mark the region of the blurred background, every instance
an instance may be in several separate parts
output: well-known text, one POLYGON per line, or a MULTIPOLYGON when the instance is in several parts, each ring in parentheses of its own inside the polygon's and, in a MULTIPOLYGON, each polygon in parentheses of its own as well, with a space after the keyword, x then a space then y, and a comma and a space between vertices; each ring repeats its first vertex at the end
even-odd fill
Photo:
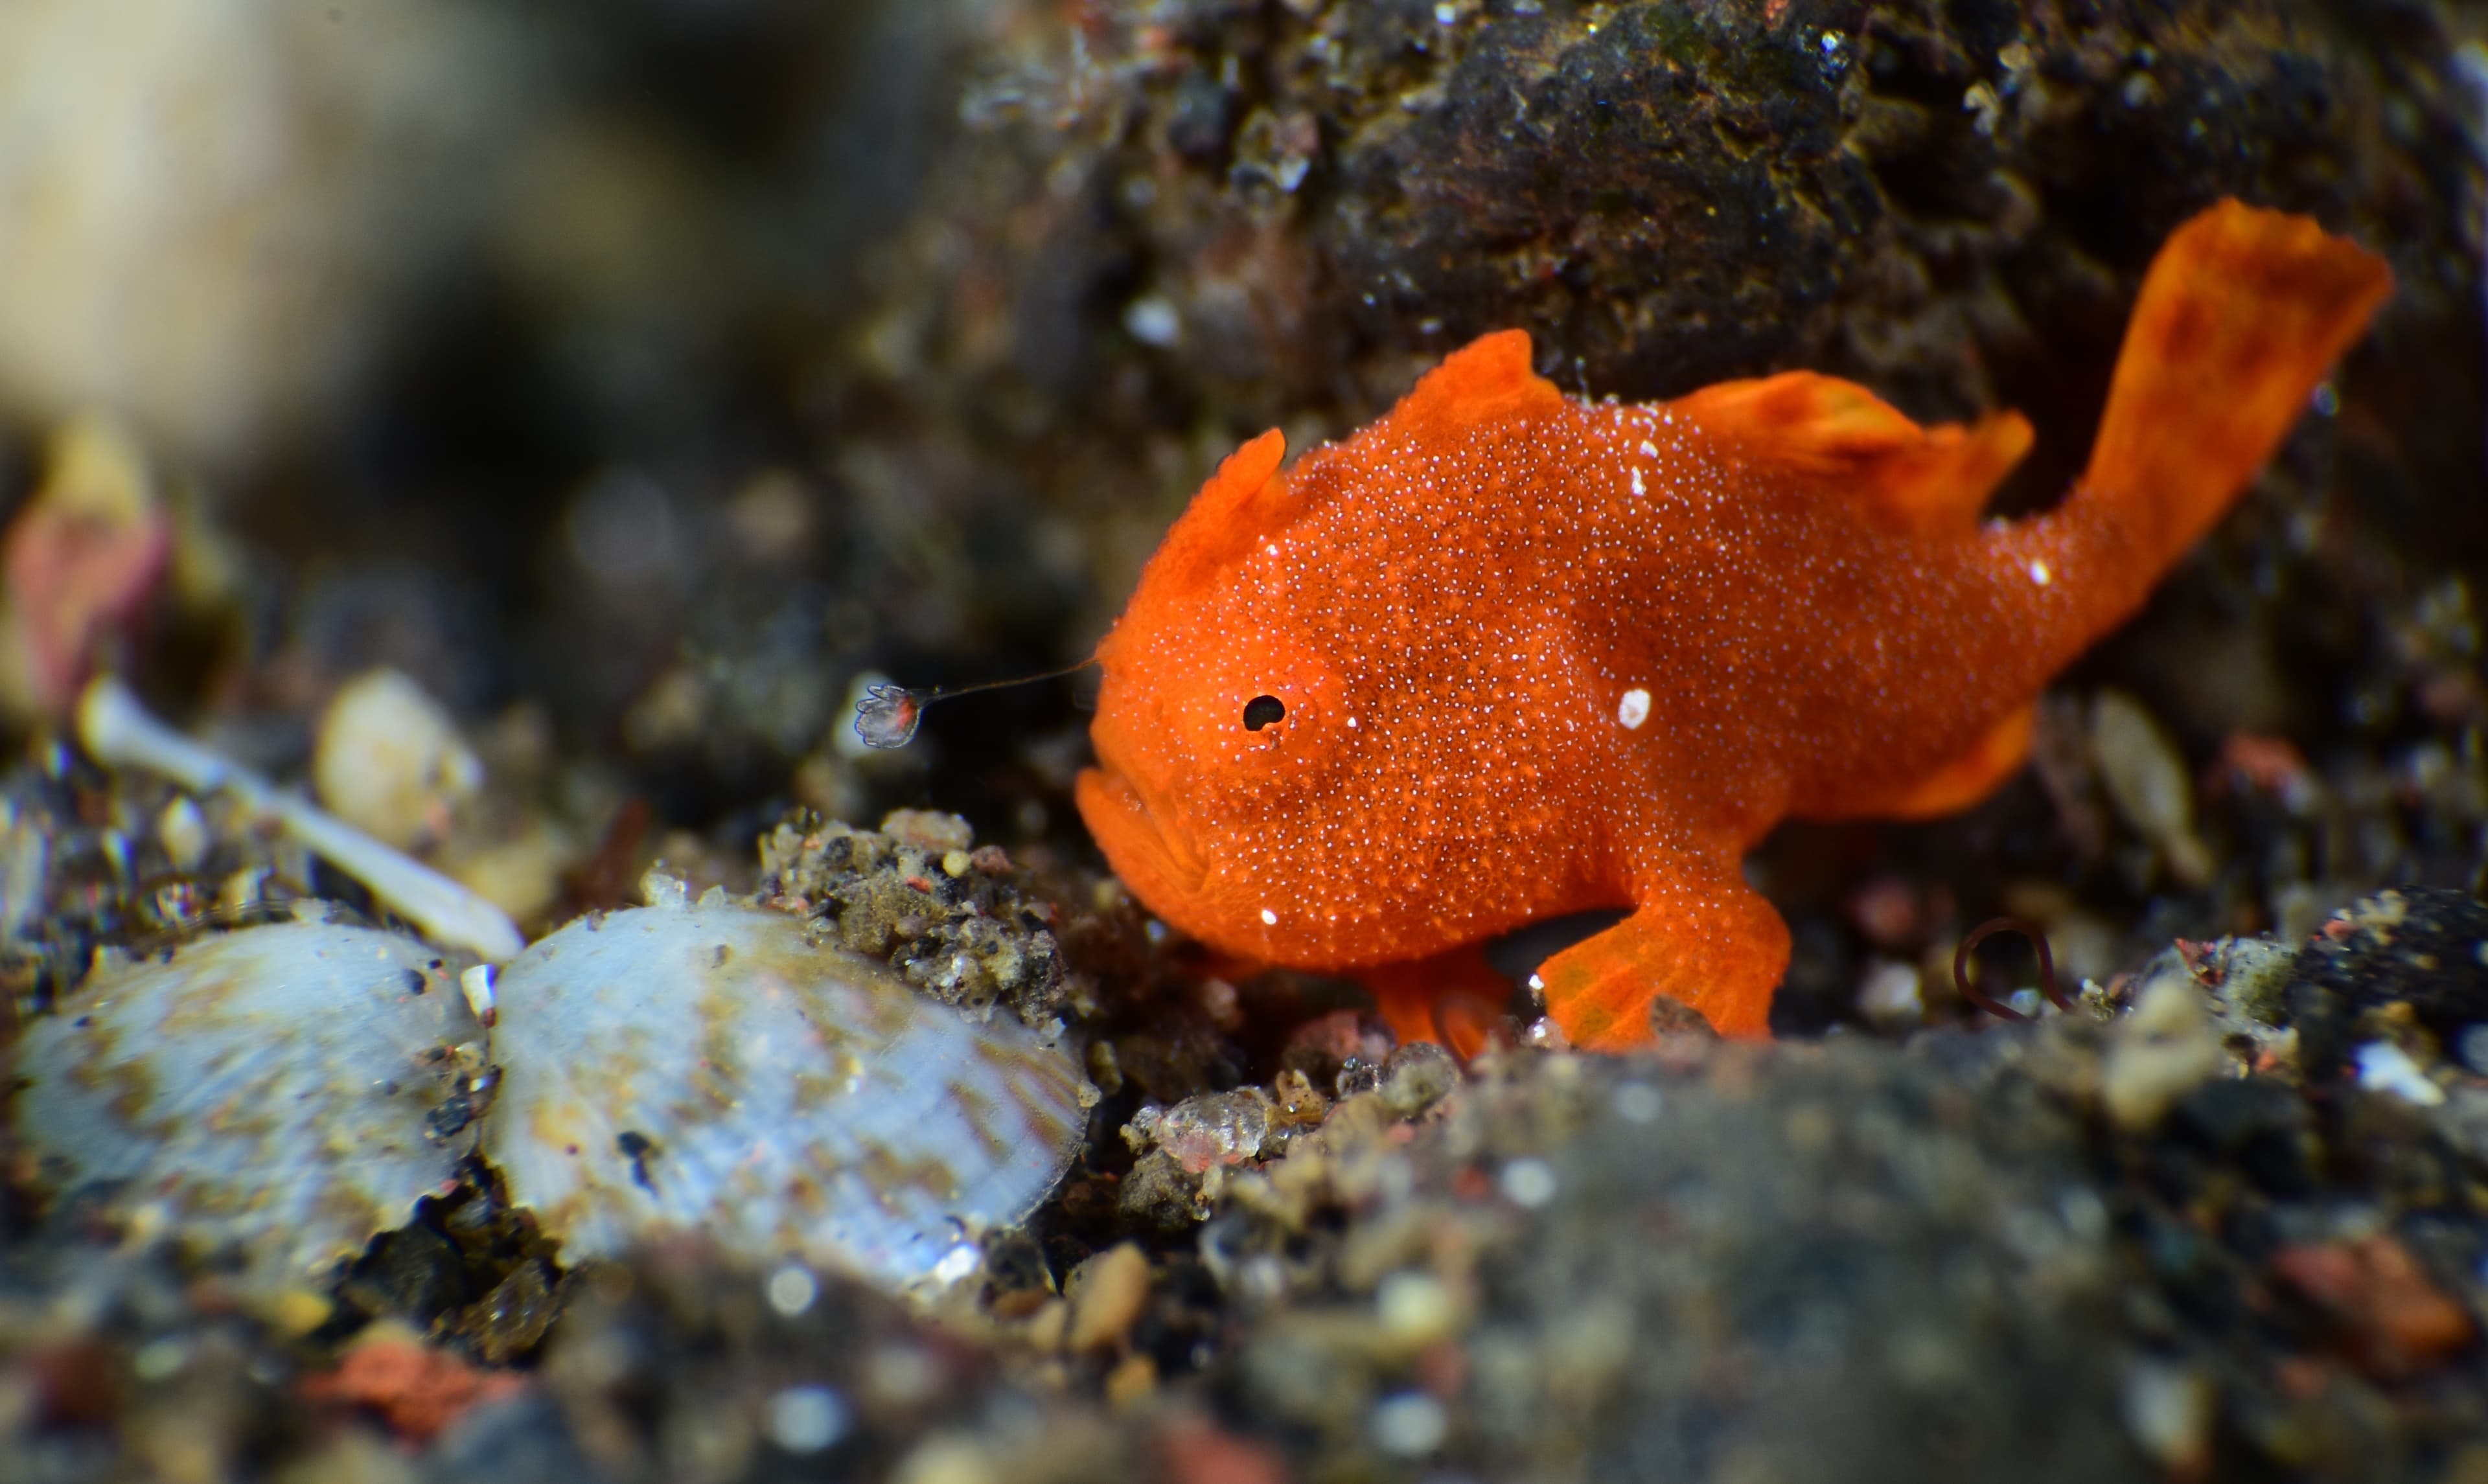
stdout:
MULTIPOLYGON (((113 672, 173 727, 475 888, 535 936, 637 899, 653 861, 689 888, 765 889, 922 985, 1006 926, 1028 1022, 1065 1016, 1097 1096, 1074 1171, 984 1272, 982 1331, 938 1332, 845 1285, 754 1277, 668 1244, 574 1285, 485 1170, 370 1248, 341 1291, 259 1312, 147 1254, 168 1230, 155 1185, 39 1202, 36 1162, 0 1129, 0 1478, 24 1455, 49 1477, 584 1479, 791 1479, 837 1470, 941 1481, 1561 1476, 2484 1479, 2488 1078, 2478 898, 2487 895, 2488 4, 2425 0, 4 0, 0 24, 0 1049, 45 1015, 113 947, 158 948, 316 898, 380 918, 387 905, 229 791, 101 763, 75 744, 80 688, 113 672), (1173 517, 1240 440, 1278 426, 1297 452, 1362 427, 1469 337, 1517 325, 1567 392, 1645 400, 1795 367, 1852 378, 1929 422, 2018 406, 2039 440, 1998 508, 2044 508, 2082 464, 2137 283, 2169 231, 2223 195, 2308 214, 2389 257, 2398 291, 2251 491, 2136 617, 2042 697, 2033 765, 1978 808, 1932 824, 1788 825, 1747 861, 1795 942, 1771 1028, 1826 1044, 1677 1061, 1512 1057, 1438 1114, 1455 1069, 1359 1018, 1356 986, 1200 955, 1115 887, 1069 804, 1093 679, 1054 679, 934 707, 910 749, 868 753, 847 728, 864 685, 952 686, 1049 671, 1088 654, 1173 517), (1998 913, 2033 923, 2095 1005, 2276 997, 2219 1033, 2151 1013, 2001 1036, 1955 992, 1955 947, 1998 913), (441 1406, 387 1438, 318 1398, 375 1332, 423 1362, 375 1393, 441 1406), (500 1421, 417 1460, 416 1441, 506 1387, 500 1421)), ((1980 951, 1994 991, 2038 1009, 2037 964, 2009 934, 1980 951)), ((326 1045, 290 1021, 245 1037, 237 1078, 326 1045)), ((294 1130, 234 1101, 235 1146, 294 1130)), ((1517 982, 1557 939, 1494 945, 1517 982)))

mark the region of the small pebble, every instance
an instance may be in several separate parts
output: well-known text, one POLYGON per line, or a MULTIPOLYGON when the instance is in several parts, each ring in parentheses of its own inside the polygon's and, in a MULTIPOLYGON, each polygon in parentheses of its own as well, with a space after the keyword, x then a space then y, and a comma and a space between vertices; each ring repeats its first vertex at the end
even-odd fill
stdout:
POLYGON ((2174 1476, 2193 1476, 2208 1462, 2215 1396, 2211 1382, 2191 1368, 2156 1360, 2141 1360, 2131 1367, 2125 1382, 2122 1412, 2129 1432, 2143 1451, 2174 1476))
POLYGON ((2110 800, 2128 825, 2159 848, 2170 873, 2182 885, 2198 886, 2209 881, 2214 864, 2208 848, 2195 833, 2191 777, 2183 755, 2150 713, 2137 699, 2117 690, 2104 690, 2093 700, 2089 719, 2089 737, 2094 760, 2110 800))
POLYGON ((1428 1454, 1441 1445, 1449 1431, 1449 1418, 1442 1405, 1431 1396, 1412 1391, 1390 1397, 1375 1407, 1371 1415, 1371 1432, 1376 1445, 1386 1452, 1404 1458, 1428 1454))
POLYGON ((1128 1356, 1110 1372, 1105 1383, 1105 1393, 1109 1404, 1118 1409, 1135 1406, 1154 1393, 1158 1380, 1155 1362, 1145 1352, 1136 1352, 1128 1356))
POLYGON ((834 1444, 850 1429, 850 1411, 835 1391, 820 1385, 789 1386, 775 1393, 767 1404, 767 1431, 772 1442, 788 1453, 801 1454, 816 1453, 834 1444))
POLYGON ((2442 1105, 2446 1095, 2400 1047, 2387 1040, 2361 1044, 2355 1051, 2361 1086, 2369 1091, 2389 1093, 2421 1107, 2442 1105))
POLYGON ((1448 1337, 1456 1328, 1457 1316, 1453 1297, 1443 1283, 1429 1274, 1403 1270, 1387 1275, 1376 1291, 1375 1307, 1382 1330, 1394 1339, 1416 1347, 1448 1337))
POLYGON ((968 850, 973 842, 973 828, 965 818, 956 814, 926 810, 899 809, 886 814, 881 825, 881 830, 902 844, 932 854, 968 850))
POLYGON ((1629 1123, 1644 1125, 1656 1121, 1662 1111, 1663 1099, 1658 1089, 1643 1082, 1626 1082, 1617 1087, 1613 1095, 1613 1106, 1617 1115, 1629 1123))
POLYGON ((1137 340, 1153 347, 1166 348, 1174 345, 1181 338, 1182 324, 1179 313, 1173 304, 1162 295, 1151 294, 1134 300, 1126 307, 1123 317, 1124 328, 1137 340))
POLYGON ((947 1286, 963 1280, 975 1272, 982 1259, 981 1249, 972 1243, 960 1243, 951 1246, 934 1262, 930 1274, 937 1284, 947 1286))
POLYGON ((1447 1051, 1430 1042, 1414 1042, 1395 1050, 1384 1062, 1377 1090, 1387 1107, 1399 1118, 1416 1118, 1441 1102, 1460 1081, 1459 1068, 1447 1051))
POLYGON ((154 1383, 164 1381, 179 1373, 189 1359, 190 1348, 186 1341, 173 1336, 153 1341, 140 1348, 131 1358, 131 1371, 141 1382, 154 1383))
POLYGON ((927 1401, 936 1393, 944 1379, 943 1368, 926 1349, 911 1344, 895 1343, 877 1347, 865 1362, 865 1386, 871 1400, 885 1406, 896 1408, 912 1407, 927 1401))
POLYGON ((1889 960, 1872 961, 1855 996, 1859 1012, 1873 1024, 1889 1030, 1921 1024, 1925 1016, 1920 971, 1911 964, 1889 960))
POLYGON ((482 764, 461 738, 449 713, 407 675, 383 667, 363 673, 339 689, 321 718, 312 767, 313 785, 322 803, 340 818, 396 849, 410 849, 446 834, 452 810, 478 792, 484 780, 482 764))
POLYGON ((900 1461, 892 1476, 897 1484, 994 1484, 1004 1475, 994 1459, 974 1440, 953 1434, 937 1434, 919 1444, 900 1461))
POLYGON ((1227 1093, 1205 1094, 1190 1098, 1160 1114, 1153 1131, 1160 1146, 1189 1173, 1200 1174, 1214 1165, 1233 1165, 1258 1157, 1269 1131, 1273 1104, 1257 1088, 1249 1087, 1227 1093))
POLYGON ((2181 966, 2154 972, 2141 989, 2133 1012, 2117 1024, 2104 1067, 2101 1093, 2108 1116, 2121 1128, 2135 1133, 2155 1126, 2185 1094, 2219 1072, 2225 1054, 2202 995, 2181 966))
POLYGON ((1067 1294, 1071 1306, 1065 1346, 1076 1353, 1096 1348, 1119 1338, 1137 1321, 1146 1302, 1149 1286, 1148 1259, 1136 1245, 1126 1242, 1084 1261, 1072 1275, 1067 1294))
POLYGON ((1554 1169, 1543 1160, 1531 1157, 1513 1161, 1504 1167, 1500 1179, 1500 1188, 1507 1198, 1525 1209, 1539 1209, 1551 1201, 1558 1190, 1554 1169))
POLYGON ((1534 1050, 1563 1050, 1569 1049, 1569 1039, 1559 1024, 1550 1017, 1541 1017, 1526 1027, 1523 1034, 1523 1044, 1534 1050))
POLYGON ((174 798, 159 814, 156 827, 157 837, 174 871, 185 873, 195 871, 205 860, 209 843, 206 821, 196 803, 185 794, 174 798))
POLYGON ((772 1308, 782 1317, 795 1318, 807 1311, 816 1300, 818 1292, 817 1280, 808 1270, 799 1265, 789 1264, 772 1274, 766 1285, 766 1294, 772 1308))
POLYGON ((690 906, 689 883, 685 879, 666 870, 661 861, 650 866, 639 881, 639 888, 643 902, 650 908, 680 911, 690 906))
POLYGON ((496 1024, 495 994, 495 971, 493 965, 479 963, 461 971, 460 982, 462 994, 478 1023, 489 1028, 496 1024))
POLYGON ((2461 1032, 2457 1045, 2457 1053, 2464 1064, 2475 1074, 2488 1077, 2488 1022, 2478 1022, 2468 1026, 2461 1032))

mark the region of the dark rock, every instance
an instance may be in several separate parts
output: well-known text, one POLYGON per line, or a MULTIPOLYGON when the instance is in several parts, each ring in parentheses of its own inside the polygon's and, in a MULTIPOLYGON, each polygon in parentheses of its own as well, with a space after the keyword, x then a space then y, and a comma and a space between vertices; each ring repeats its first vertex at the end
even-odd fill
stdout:
POLYGON ((1163 1150, 1153 1150, 1140 1158, 1124 1177, 1118 1190, 1117 1206, 1123 1218, 1146 1230, 1167 1235, 1177 1235, 1197 1225, 1204 1214, 1201 1199, 1201 1177, 1186 1171, 1176 1160, 1163 1150))
POLYGON ((448 1311, 472 1302, 480 1294, 468 1271, 465 1254, 445 1234, 419 1220, 379 1236, 345 1282, 344 1293, 368 1310, 405 1315, 421 1327, 448 1311))
POLYGON ((2488 908, 2462 891, 2408 886, 2364 900, 2333 921, 2296 960, 2287 995, 2288 1016, 2300 1034, 2301 1062, 2310 1078, 2332 1078, 2345 1075, 2354 1045, 2366 1038, 2359 1029, 2361 1015, 2398 1004, 2449 1048, 2456 1048, 2466 1027, 2488 1021, 2488 908))
POLYGON ((426 1453, 420 1464, 425 1484, 533 1484, 537 1481, 562 1480, 569 1484, 605 1484, 614 1476, 586 1458, 556 1402, 531 1390, 505 1401, 488 1403, 464 1417, 426 1453))
POLYGON ((484 1297, 461 1315, 457 1332, 473 1346, 478 1357, 490 1364, 503 1365, 536 1349, 559 1313, 558 1279, 549 1264, 539 1259, 520 1263, 484 1297))

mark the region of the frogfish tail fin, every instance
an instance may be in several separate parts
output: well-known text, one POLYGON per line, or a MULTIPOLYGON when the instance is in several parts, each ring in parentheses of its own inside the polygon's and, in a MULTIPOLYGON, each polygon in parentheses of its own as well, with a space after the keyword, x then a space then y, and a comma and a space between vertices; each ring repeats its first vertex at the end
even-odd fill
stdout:
POLYGON ((2357 338, 2391 290, 2392 276, 2382 258, 2346 239, 2330 236, 2311 220, 2224 200, 2187 222, 2163 246, 2148 272, 2118 359, 2080 497, 2103 502, 2135 542, 2135 556, 2163 567, 2217 522, 2292 428, 2325 372, 2357 338))

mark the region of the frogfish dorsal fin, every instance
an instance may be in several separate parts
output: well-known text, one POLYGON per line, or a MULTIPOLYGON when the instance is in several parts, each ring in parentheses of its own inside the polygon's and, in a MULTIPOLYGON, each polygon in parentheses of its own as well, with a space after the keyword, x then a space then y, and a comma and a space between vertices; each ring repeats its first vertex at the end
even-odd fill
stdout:
POLYGON ((1455 434, 1476 425, 1562 405, 1563 393, 1532 368, 1532 342, 1527 330, 1512 329, 1486 334, 1452 354, 1423 377, 1388 418, 1405 432, 1455 434))
POLYGON ((1990 413, 1973 424, 1925 428, 1854 382, 1808 372, 1794 372, 1768 378, 1719 383, 1679 400, 1672 406, 1715 434, 1739 444, 1753 461, 1820 486, 1835 496, 1853 498, 1891 528, 1924 536, 1971 530, 1991 492, 2031 446, 2031 427, 2016 412, 1990 413))
POLYGON ((1172 527, 1145 570, 1141 586, 1148 593, 1163 595, 1187 589, 1294 518, 1281 467, 1286 449, 1284 434, 1275 428, 1246 442, 1223 462, 1172 527))

